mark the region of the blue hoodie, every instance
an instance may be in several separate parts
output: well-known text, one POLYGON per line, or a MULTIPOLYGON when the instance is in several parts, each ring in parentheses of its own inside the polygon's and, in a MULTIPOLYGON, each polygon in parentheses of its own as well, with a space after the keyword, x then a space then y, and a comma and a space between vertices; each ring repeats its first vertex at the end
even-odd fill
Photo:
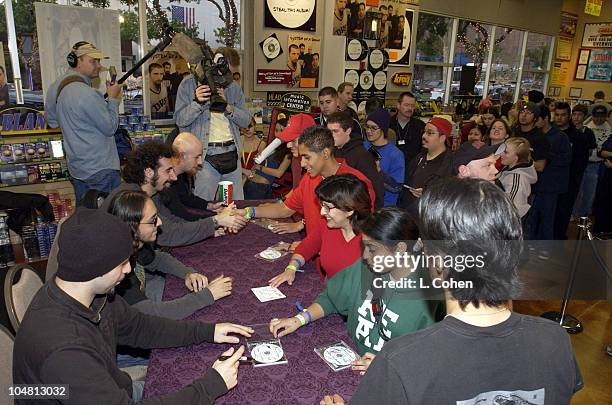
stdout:
POLYGON ((572 148, 568 136, 556 126, 551 123, 551 129, 543 135, 548 139, 551 146, 548 154, 546 166, 543 172, 539 174, 537 185, 535 193, 550 193, 561 194, 567 192, 568 187, 570 166, 572 159, 572 148))

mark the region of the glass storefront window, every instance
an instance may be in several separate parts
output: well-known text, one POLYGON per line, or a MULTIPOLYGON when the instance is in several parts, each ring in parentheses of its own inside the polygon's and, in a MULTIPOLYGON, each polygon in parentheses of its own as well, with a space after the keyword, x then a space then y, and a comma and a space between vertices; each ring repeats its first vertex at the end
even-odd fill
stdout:
POLYGON ((548 70, 548 61, 550 52, 551 36, 528 32, 527 44, 523 68, 527 70, 548 70))
POLYGON ((455 51, 453 59, 454 69, 451 91, 454 94, 453 90, 459 91, 461 66, 475 66, 476 70, 475 85, 473 93, 478 94, 482 94, 484 85, 484 80, 486 75, 488 51, 490 43, 490 38, 493 26, 473 21, 463 20, 459 20, 459 24, 456 38, 455 51), (458 70, 459 74, 455 74, 458 70))
POLYGON ((417 37, 415 59, 416 62, 433 62, 448 63, 450 58, 450 49, 452 38, 452 28, 453 18, 424 13, 420 13, 418 20, 417 37))
POLYGON ((521 87, 520 85, 522 95, 527 95, 528 91, 533 90, 537 90, 541 91, 545 94, 544 84, 547 73, 533 72, 524 72, 521 81, 521 87))
POLYGON ((416 65, 414 69, 413 80, 413 93, 421 100, 437 99, 439 98, 443 101, 445 92, 445 76, 446 69, 442 66, 416 65))
POLYGON ((495 37, 491 70, 488 90, 488 94, 494 100, 500 100, 505 94, 511 98, 516 90, 516 83, 521 64, 520 55, 524 32, 507 28, 497 27, 495 37))

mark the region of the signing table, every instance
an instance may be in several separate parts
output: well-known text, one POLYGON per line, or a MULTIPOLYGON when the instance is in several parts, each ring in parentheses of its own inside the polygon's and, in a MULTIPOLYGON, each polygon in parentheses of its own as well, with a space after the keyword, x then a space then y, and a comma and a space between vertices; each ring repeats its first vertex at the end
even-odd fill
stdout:
MULTIPOLYGON (((293 286, 282 285, 280 289, 288 298, 262 303, 251 293, 251 288, 266 286, 269 279, 281 272, 287 264, 290 256, 285 256, 272 263, 256 257, 258 253, 280 241, 291 242, 299 239, 297 234, 277 235, 268 230, 250 222, 239 234, 210 239, 191 246, 173 250, 173 255, 187 265, 206 275, 211 280, 221 274, 234 277, 232 294, 197 312, 189 318, 209 322, 231 322, 246 325, 268 323, 271 319, 291 316, 297 313, 294 304, 298 300, 305 306, 309 305, 323 288, 323 282, 312 266, 306 266, 306 273, 298 273, 293 286)), ((315 348, 342 339, 354 348, 343 321, 339 316, 333 315, 301 328, 296 333, 280 338, 289 364, 254 368, 249 365, 240 365, 237 387, 224 396, 218 399, 216 403, 235 404, 293 404, 297 403, 316 404, 325 395, 338 393, 347 401, 356 389, 359 379, 358 373, 348 369, 335 372, 314 352, 315 348)), ((173 349, 157 349, 152 352, 145 385, 145 398, 173 392, 187 385, 204 374, 222 352, 230 346, 205 343, 197 345, 173 349)), ((183 280, 168 275, 163 300, 174 299, 187 293, 183 280)))

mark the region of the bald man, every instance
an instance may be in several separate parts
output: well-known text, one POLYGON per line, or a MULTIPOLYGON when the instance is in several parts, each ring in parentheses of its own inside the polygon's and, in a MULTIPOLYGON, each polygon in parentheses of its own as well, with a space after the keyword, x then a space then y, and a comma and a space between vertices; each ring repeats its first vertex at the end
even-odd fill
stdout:
POLYGON ((173 164, 174 170, 177 176, 177 181, 172 184, 172 186, 164 191, 164 204, 173 214, 182 218, 188 221, 195 221, 213 215, 223 209, 222 202, 209 202, 193 194, 193 188, 194 178, 202 166, 203 144, 195 135, 189 132, 182 132, 177 135, 172 144, 173 154, 173 164), (196 209, 203 212, 198 214, 188 208, 196 209))

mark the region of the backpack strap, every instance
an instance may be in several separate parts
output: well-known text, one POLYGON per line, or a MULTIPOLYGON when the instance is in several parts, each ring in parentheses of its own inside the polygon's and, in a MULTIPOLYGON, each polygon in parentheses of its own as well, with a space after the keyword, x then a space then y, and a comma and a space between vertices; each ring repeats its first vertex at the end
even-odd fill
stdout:
POLYGON ((77 82, 87 84, 85 80, 81 77, 76 75, 72 75, 65 78, 64 78, 58 87, 56 98, 56 104, 58 100, 61 92, 66 86, 72 83, 77 82))

